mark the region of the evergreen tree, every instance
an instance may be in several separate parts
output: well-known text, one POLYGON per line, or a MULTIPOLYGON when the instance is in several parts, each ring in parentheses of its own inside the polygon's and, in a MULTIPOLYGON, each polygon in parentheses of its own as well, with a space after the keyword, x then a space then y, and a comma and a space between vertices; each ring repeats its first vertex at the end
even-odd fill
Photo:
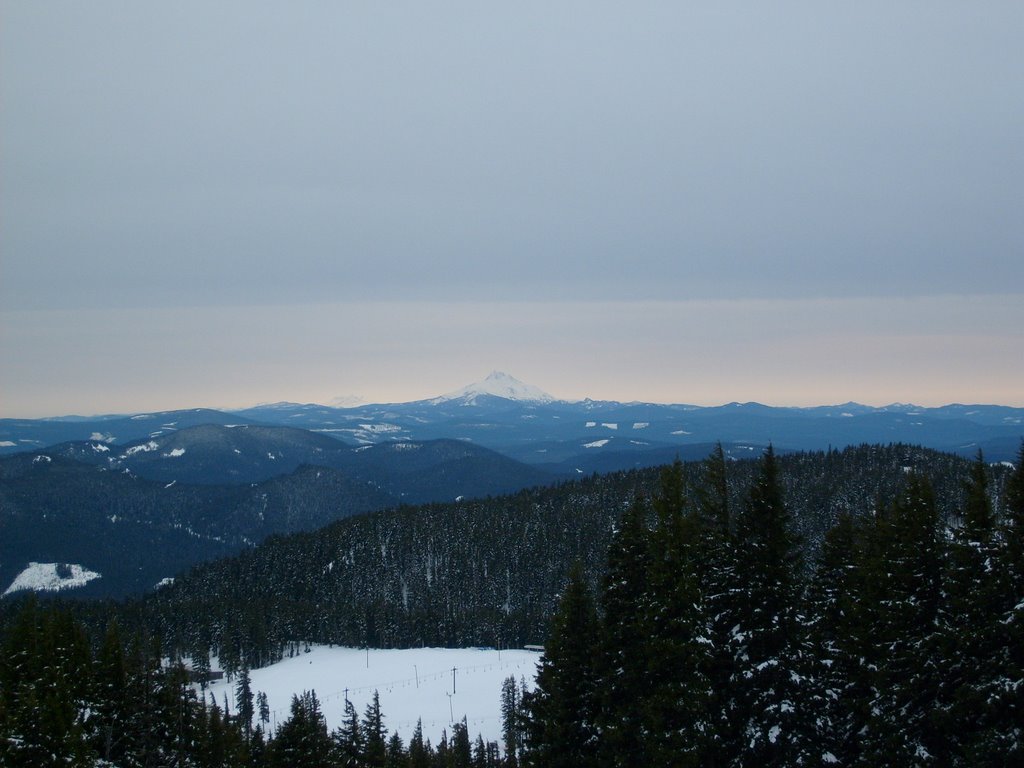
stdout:
POLYGON ((596 731, 595 724, 596 704, 594 652, 598 624, 595 608, 580 567, 577 562, 571 569, 568 584, 559 604, 538 670, 535 690, 525 703, 529 716, 527 735, 528 750, 526 756, 529 765, 547 768, 567 768, 592 764, 596 754, 596 731))
POLYGON ((409 760, 410 768, 429 768, 431 760, 428 748, 424 742, 422 730, 422 722, 419 718, 410 741, 409 750, 409 760))
POLYGON ((279 727, 271 746, 272 764, 284 768, 299 765, 310 768, 331 768, 333 763, 332 746, 318 700, 314 692, 308 691, 300 695, 293 695, 289 719, 279 727))
POLYGON ((728 476, 725 454, 720 441, 702 464, 703 477, 697 488, 696 498, 697 500, 696 509, 699 525, 702 531, 714 533, 714 538, 722 539, 728 536, 731 522, 730 515, 728 476))
POLYGON ((597 724, 600 735, 600 761, 605 766, 627 766, 645 762, 643 713, 639 704, 650 689, 650 666, 647 660, 651 613, 646 606, 649 596, 650 547, 646 505, 638 497, 627 509, 613 537, 608 553, 608 563, 602 596, 603 618, 599 661, 600 695, 597 724))
POLYGON ((436 749, 433 753, 431 762, 434 768, 451 768, 451 763, 452 757, 447 734, 446 729, 443 729, 441 736, 436 749))
POLYGON ((859 735, 866 721, 866 702, 870 697, 870 678, 864 662, 863 644, 867 641, 860 623, 862 602, 865 598, 860 589, 863 563, 860 556, 861 528, 850 513, 842 512, 824 538, 809 596, 811 645, 815 664, 814 675, 824 707, 818 714, 819 726, 817 730, 824 760, 836 759, 840 764, 855 764, 858 758, 859 735))
POLYGON ((472 768, 488 768, 488 754, 487 747, 479 733, 473 746, 472 760, 471 763, 472 768))
POLYGON ((1006 481, 1004 493, 1004 513, 1001 531, 1005 543, 1003 559, 1010 583, 1010 589, 1017 595, 1024 595, 1024 441, 1022 441, 1014 469, 1006 481))
POLYGON ((472 763, 472 750, 468 732, 468 727, 466 719, 464 717, 463 720, 454 724, 452 737, 449 762, 452 768, 473 768, 472 763))
POLYGON ((502 732, 505 756, 504 765, 508 768, 518 768, 520 755, 523 743, 523 714, 521 710, 521 703, 520 690, 513 675, 503 680, 501 693, 502 732))
MULTIPOLYGON (((208 717, 205 732, 205 740, 201 750, 201 766, 212 768, 224 765, 227 752, 227 743, 226 726, 219 706, 213 701, 207 712, 208 717)), ((288 765, 288 761, 282 761, 274 764, 281 766, 288 765)))
POLYGON ((357 712, 351 701, 346 698, 342 723, 332 736, 340 763, 343 768, 356 768, 362 765, 364 750, 364 739, 357 712))
POLYGON ((252 720, 255 712, 254 707, 254 695, 251 688, 251 681, 250 672, 247 664, 243 664, 239 676, 235 691, 236 709, 246 740, 250 739, 252 732, 252 720))
POLYGON ((730 686, 734 671, 731 639, 738 612, 738 601, 743 593, 736 574, 737 556, 734 537, 726 456, 719 442, 701 465, 701 478, 695 489, 696 548, 694 565, 707 619, 710 642, 707 672, 709 697, 706 707, 709 723, 703 758, 708 765, 724 764, 728 758, 727 744, 734 736, 734 725, 731 719, 734 709, 730 686))
POLYGON ((407 768, 410 764, 409 756, 405 749, 401 738, 396 731, 390 737, 387 744, 387 756, 385 764, 386 768, 407 768))
POLYGON ((117 622, 112 620, 107 626, 95 665, 95 690, 96 706, 92 714, 90 725, 96 750, 101 758, 112 762, 123 756, 126 714, 127 678, 123 646, 117 622))
POLYGON ((1024 612, 1013 571, 1015 523, 1013 505, 1020 468, 1010 475, 1006 486, 1008 507, 1001 526, 996 525, 989 497, 986 467, 980 450, 966 486, 963 524, 951 541, 947 574, 947 597, 942 624, 940 695, 934 728, 947 735, 951 751, 964 764, 990 767, 1024 761, 1024 731, 1018 726, 1024 717, 1024 653, 1022 649, 1024 612))
POLYGON ((379 693, 375 690, 371 703, 367 705, 362 722, 363 752, 363 764, 369 768, 383 768, 386 761, 387 749, 387 732, 383 724, 383 719, 379 702, 379 693))
POLYGON ((930 483, 921 476, 911 475, 904 490, 887 513, 877 523, 878 557, 867 575, 870 615, 865 617, 874 647, 868 653, 878 661, 874 664, 873 697, 870 703, 870 720, 864 731, 862 759, 869 764, 885 761, 908 765, 925 765, 938 754, 947 750, 943 743, 947 735, 935 727, 932 715, 943 673, 936 653, 941 589, 942 555, 934 493, 930 483))
POLYGON ((258 712, 259 721, 264 728, 270 723, 270 711, 268 699, 266 693, 260 690, 256 695, 256 704, 258 712))
POLYGON ((798 612, 801 592, 801 556, 788 509, 783 500, 777 461, 770 445, 761 459, 760 468, 736 520, 737 557, 735 565, 735 623, 728 642, 733 664, 731 684, 733 741, 727 759, 746 765, 803 765, 819 762, 821 754, 814 754, 818 741, 814 728, 812 709, 817 705, 808 697, 806 621, 798 612))
POLYGON ((970 541, 987 541, 994 531, 995 521, 989 490, 988 474, 982 451, 978 450, 975 461, 971 464, 970 475, 965 487, 965 503, 962 517, 963 523, 963 538, 970 541))
POLYGON ((682 463, 678 460, 663 471, 659 491, 654 500, 657 524, 651 535, 647 601, 640 608, 648 613, 646 623, 650 630, 646 654, 648 688, 642 699, 644 750, 651 764, 696 765, 703 763, 710 727, 708 708, 710 692, 708 673, 710 658, 710 630, 696 574, 699 524, 697 515, 686 513, 685 483, 682 463))

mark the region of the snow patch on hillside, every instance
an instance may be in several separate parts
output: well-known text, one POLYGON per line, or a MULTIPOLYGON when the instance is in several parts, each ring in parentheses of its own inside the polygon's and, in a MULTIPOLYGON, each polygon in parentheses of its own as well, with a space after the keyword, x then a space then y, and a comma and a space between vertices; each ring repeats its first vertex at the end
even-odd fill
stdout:
POLYGON ((38 591, 57 591, 79 587, 96 578, 101 578, 101 574, 88 570, 77 564, 66 564, 30 562, 28 566, 18 575, 7 589, 3 592, 3 596, 16 592, 25 590, 38 591))
POLYGON ((176 448, 163 455, 165 457, 179 457, 185 454, 186 449, 182 448, 176 448))
MULTIPOLYGON (((292 696, 314 689, 330 730, 341 725, 346 695, 361 715, 372 700, 374 690, 378 691, 385 726, 408 743, 418 719, 422 719, 423 736, 436 745, 445 729, 451 738, 452 724, 466 718, 471 740, 480 733, 486 741, 501 741, 500 691, 502 682, 511 675, 518 683, 522 677, 532 690, 540 653, 523 650, 464 649, 365 649, 311 645, 309 650, 265 668, 250 671, 252 693, 265 692, 271 712, 271 731, 288 719, 292 696)), ((227 696, 234 714, 235 680, 223 679, 208 686, 206 697, 212 692, 219 703, 227 696)))
POLYGON ((126 450, 124 455, 127 457, 142 452, 150 452, 158 450, 159 448, 158 444, 152 440, 147 443, 131 447, 126 450))
POLYGON ((584 444, 582 447, 585 448, 599 448, 606 445, 611 441, 608 439, 603 439, 584 444))

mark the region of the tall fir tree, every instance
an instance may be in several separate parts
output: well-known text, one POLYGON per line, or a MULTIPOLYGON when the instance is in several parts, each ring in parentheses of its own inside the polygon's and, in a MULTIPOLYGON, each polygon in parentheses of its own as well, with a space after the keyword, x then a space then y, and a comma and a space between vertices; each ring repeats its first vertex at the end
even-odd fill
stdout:
POLYGON ((250 739, 252 734, 252 720, 255 714, 254 695, 251 686, 251 675, 247 664, 243 664, 239 673, 235 691, 236 712, 241 724, 246 740, 250 739))
POLYGON ((552 626, 538 670, 535 689, 525 703, 529 712, 526 763, 537 768, 570 768, 593 764, 596 757, 597 735, 595 720, 597 705, 595 656, 598 624, 595 606, 578 561, 570 570, 569 580, 552 621, 552 626))
POLYGON ((1018 595, 1024 595, 1024 440, 1022 440, 1014 468, 1005 483, 1001 533, 1004 540, 1004 553, 1003 558, 1008 576, 1011 582, 1010 589, 1018 595))
POLYGON ((641 702, 650 689, 648 654, 651 633, 649 608, 650 535, 647 525, 647 504, 638 496, 627 509, 613 536, 608 553, 608 563, 601 600, 603 616, 598 665, 600 703, 597 724, 600 735, 600 760, 603 766, 624 768, 648 760, 641 702))
POLYGON ((375 690, 371 701, 367 706, 362 720, 363 750, 363 764, 369 768, 383 768, 386 761, 387 730, 384 726, 379 700, 379 693, 375 690))
POLYGON ((524 716, 522 709, 521 693, 514 676, 509 676, 502 683, 501 694, 502 738, 505 756, 504 765, 508 768, 518 768, 520 755, 523 747, 523 722, 524 716))
MULTIPOLYGON (((357 768, 362 765, 365 741, 357 712, 352 702, 346 698, 344 708, 344 712, 341 725, 332 734, 335 750, 342 768, 357 768)), ((423 733, 418 729, 421 737, 423 733)))
POLYGON ((737 561, 727 459, 722 444, 718 443, 700 467, 700 479, 694 490, 697 543, 695 568, 704 603, 710 638, 708 676, 710 698, 707 705, 710 720, 704 755, 704 762, 710 766, 727 764, 729 751, 727 746, 734 736, 734 723, 729 719, 734 709, 730 686, 734 670, 731 639, 742 591, 737 586, 737 561))
POLYGON ((866 622, 874 647, 870 652, 876 660, 870 721, 864 731, 862 760, 868 764, 886 761, 910 766, 930 764, 935 755, 945 751, 942 742, 946 735, 934 726, 933 713, 942 674, 936 656, 943 556, 934 491, 926 477, 910 475, 906 486, 889 510, 877 523, 878 555, 868 576, 871 613, 866 622))
POLYGON ((783 500, 778 464, 771 444, 761 459, 759 470, 736 519, 736 558, 731 593, 735 599, 733 627, 727 642, 732 656, 730 717, 734 738, 725 744, 727 762, 738 765, 791 766, 818 764, 822 755, 815 753, 819 740, 814 732, 813 703, 808 693, 807 666, 808 642, 804 620, 798 611, 801 601, 801 554, 788 509, 783 500))
POLYGON ((708 676, 711 642, 709 625, 697 576, 700 528, 697 515, 687 511, 683 464, 678 460, 662 471, 659 489, 654 499, 656 525, 650 537, 648 596, 642 608, 648 615, 645 623, 649 629, 646 654, 648 689, 642 699, 644 745, 651 764, 698 765, 704 762, 711 729, 709 718, 710 682, 708 676))
POLYGON ((408 751, 410 768, 429 768, 431 760, 427 744, 424 741, 422 727, 422 722, 419 718, 411 738, 408 751))

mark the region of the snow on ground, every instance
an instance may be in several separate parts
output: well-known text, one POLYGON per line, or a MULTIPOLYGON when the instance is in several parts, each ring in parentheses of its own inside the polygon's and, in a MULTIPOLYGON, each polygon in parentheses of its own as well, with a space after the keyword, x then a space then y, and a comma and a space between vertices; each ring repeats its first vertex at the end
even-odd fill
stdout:
POLYGON ((552 396, 535 386, 526 384, 512 376, 499 371, 492 371, 483 381, 477 382, 429 401, 435 404, 452 400, 465 400, 466 404, 475 404, 477 396, 484 395, 495 396, 515 401, 549 403, 555 401, 552 396))
MULTIPOLYGON (((532 689, 540 655, 539 651, 478 649, 365 649, 311 645, 308 654, 300 649, 296 656, 251 672, 253 694, 262 690, 267 696, 271 713, 270 730, 288 719, 292 695, 314 689, 330 730, 336 729, 342 722, 346 694, 361 718, 376 689, 388 732, 397 731, 407 745, 418 719, 422 719, 424 737, 436 746, 444 729, 451 737, 453 723, 466 718, 471 740, 479 733, 487 741, 501 741, 500 693, 502 682, 511 675, 518 683, 522 677, 532 689)), ((206 699, 212 691, 221 707, 226 693, 233 713, 236 680, 215 682, 207 687, 206 699)))
POLYGON ((92 580, 101 577, 99 573, 88 570, 77 564, 66 564, 30 562, 28 566, 17 576, 8 588, 4 591, 3 596, 22 590, 43 591, 58 591, 82 586, 92 580))
POLYGON ((599 448, 607 445, 610 441, 608 438, 599 440, 587 443, 582 446, 584 448, 599 448))
POLYGON ((140 452, 150 452, 158 450, 159 448, 158 444, 153 441, 149 441, 149 442, 126 449, 125 456, 130 456, 140 452))

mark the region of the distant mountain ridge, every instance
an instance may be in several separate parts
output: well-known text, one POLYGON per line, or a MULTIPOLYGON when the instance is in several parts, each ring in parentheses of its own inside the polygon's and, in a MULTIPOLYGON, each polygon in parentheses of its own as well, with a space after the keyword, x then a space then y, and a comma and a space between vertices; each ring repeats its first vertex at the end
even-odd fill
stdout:
POLYGON ((74 584, 76 596, 121 595, 142 591, 200 561, 237 552, 274 534, 311 530, 353 514, 418 503, 487 497, 554 482, 554 476, 482 447, 453 440, 407 441, 355 447, 322 435, 289 427, 200 425, 117 446, 100 441, 62 443, 42 451, 0 457, 0 590, 44 566, 84 568, 103 576, 90 583, 74 584))
POLYGON ((304 429, 354 445, 449 439, 475 444, 554 472, 589 471, 592 466, 627 468, 651 465, 673 450, 717 442, 759 448, 772 442, 778 450, 816 450, 869 443, 904 442, 969 456, 981 449, 990 460, 1012 460, 1024 435, 1024 408, 995 405, 952 404, 931 408, 895 403, 881 407, 852 403, 807 407, 776 407, 753 402, 706 406, 589 400, 575 401, 555 399, 542 389, 495 370, 483 380, 438 397, 404 403, 369 404, 347 407, 280 402, 227 412, 202 409, 104 417, 25 420, 0 419, 0 455, 32 450, 67 441, 96 440, 113 447, 203 424, 276 425, 304 429), (597 453, 617 455, 619 459, 594 461, 597 453))

